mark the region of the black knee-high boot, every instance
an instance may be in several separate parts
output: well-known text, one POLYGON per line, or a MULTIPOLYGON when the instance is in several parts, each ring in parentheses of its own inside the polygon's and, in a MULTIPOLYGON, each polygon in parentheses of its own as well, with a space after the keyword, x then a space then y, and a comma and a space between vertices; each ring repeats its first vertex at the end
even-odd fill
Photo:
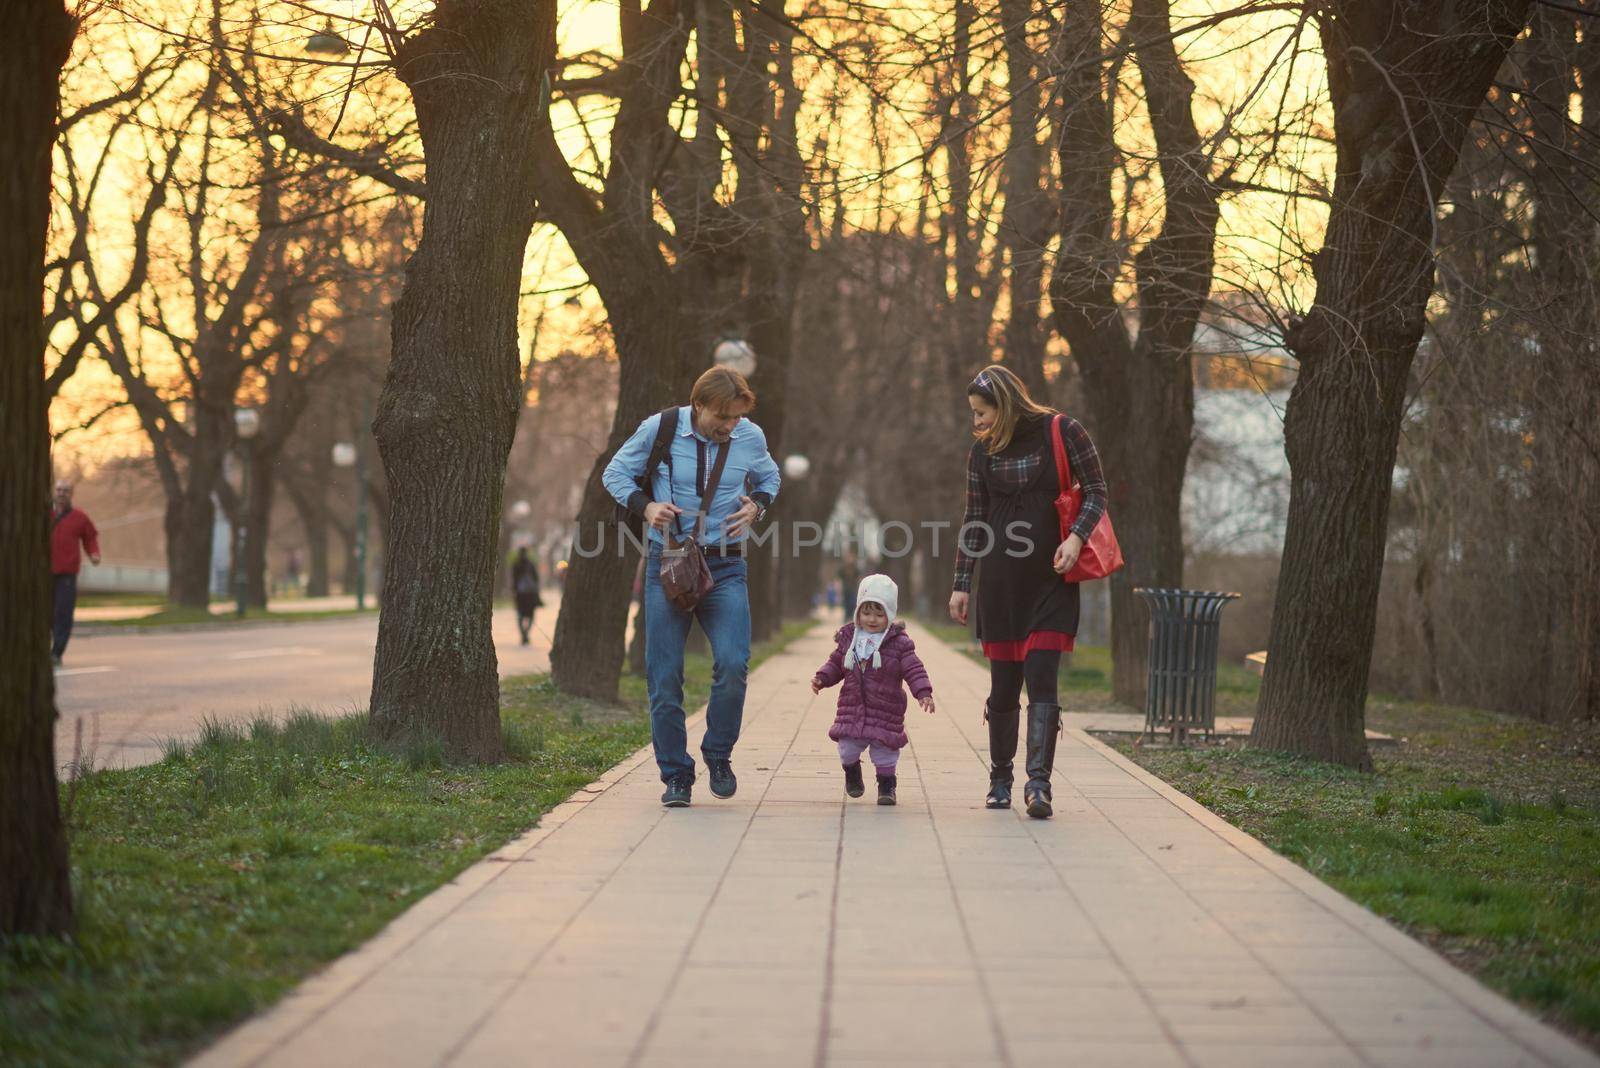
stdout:
POLYGON ((1013 781, 1013 763, 1018 744, 1020 706, 1013 706, 1008 709, 996 709, 986 701, 985 718, 988 724, 991 759, 990 788, 985 804, 988 809, 1006 809, 1010 807, 1013 781))
POLYGON ((1029 778, 1024 792, 1028 816, 1035 818, 1049 818, 1053 812, 1050 780, 1061 722, 1061 709, 1059 704, 1043 703, 1029 703, 1028 710, 1026 768, 1029 778))

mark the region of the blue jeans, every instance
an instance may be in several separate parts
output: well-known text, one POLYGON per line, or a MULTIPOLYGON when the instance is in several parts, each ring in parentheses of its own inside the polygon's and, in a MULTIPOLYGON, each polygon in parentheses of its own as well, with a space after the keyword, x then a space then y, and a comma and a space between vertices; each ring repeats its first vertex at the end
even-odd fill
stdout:
POLYGON ((705 759, 728 759, 740 734, 746 691, 751 635, 746 563, 742 556, 722 556, 712 550, 705 555, 715 585, 692 613, 680 611, 666 599, 659 580, 661 546, 652 544, 645 568, 644 593, 646 636, 646 673, 651 712, 653 746, 663 782, 681 774, 694 775, 695 765, 687 751, 686 713, 683 707, 684 650, 693 617, 699 619, 713 653, 713 679, 701 752, 705 759))
POLYGON ((77 574, 59 574, 53 576, 52 655, 57 659, 62 657, 71 635, 74 620, 77 574))

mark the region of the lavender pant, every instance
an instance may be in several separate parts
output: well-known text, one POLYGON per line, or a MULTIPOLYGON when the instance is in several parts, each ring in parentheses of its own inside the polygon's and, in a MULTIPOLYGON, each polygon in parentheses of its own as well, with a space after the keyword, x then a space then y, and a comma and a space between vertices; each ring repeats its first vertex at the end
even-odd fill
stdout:
POLYGON ((880 775, 891 775, 895 773, 900 750, 864 739, 840 738, 837 744, 842 763, 847 766, 859 762, 862 754, 870 749, 870 759, 880 775))

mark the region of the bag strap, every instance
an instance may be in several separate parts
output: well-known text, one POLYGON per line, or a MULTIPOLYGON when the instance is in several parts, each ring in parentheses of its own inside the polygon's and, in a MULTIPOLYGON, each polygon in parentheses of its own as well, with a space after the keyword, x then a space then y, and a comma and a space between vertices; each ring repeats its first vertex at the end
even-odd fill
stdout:
POLYGON ((643 470, 636 480, 647 496, 647 503, 653 502, 653 478, 656 470, 665 459, 671 472, 671 442, 676 435, 679 417, 679 408, 674 406, 661 411, 657 430, 643 470))
POLYGON ((700 501, 699 514, 697 518, 692 538, 697 544, 700 540, 710 505, 714 499, 732 444, 731 440, 722 444, 707 480, 705 492, 700 501))
POLYGON ((1052 419, 1051 437, 1058 474, 1058 485, 1060 492, 1065 493, 1072 485, 1072 474, 1061 430, 1061 423, 1065 416, 1058 412, 1052 419))
POLYGON ((680 411, 676 405, 661 412, 661 419, 642 475, 646 481, 647 489, 655 471, 665 458, 670 468, 670 448, 672 439, 676 434, 680 411))

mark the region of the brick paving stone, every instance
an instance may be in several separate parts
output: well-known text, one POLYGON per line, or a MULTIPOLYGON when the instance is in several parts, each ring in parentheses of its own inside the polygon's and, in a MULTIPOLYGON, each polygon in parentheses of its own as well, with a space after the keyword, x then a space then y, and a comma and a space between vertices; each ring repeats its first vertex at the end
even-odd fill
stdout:
POLYGON ((896 807, 874 805, 875 794, 847 801, 828 728, 835 694, 813 698, 806 683, 829 649, 830 627, 818 627, 752 674, 734 799, 717 802, 701 782, 691 809, 664 812, 649 752, 635 754, 507 846, 398 918, 387 930, 195 1059, 201 1065, 778 1065, 1068 1065, 1143 1068, 1411 1066, 1600 1066, 1596 1057, 1080 731, 1067 730, 1058 747, 1056 820, 984 810, 987 735, 979 716, 988 681, 982 668, 924 633, 915 634, 940 700, 932 718, 911 707, 896 807))

